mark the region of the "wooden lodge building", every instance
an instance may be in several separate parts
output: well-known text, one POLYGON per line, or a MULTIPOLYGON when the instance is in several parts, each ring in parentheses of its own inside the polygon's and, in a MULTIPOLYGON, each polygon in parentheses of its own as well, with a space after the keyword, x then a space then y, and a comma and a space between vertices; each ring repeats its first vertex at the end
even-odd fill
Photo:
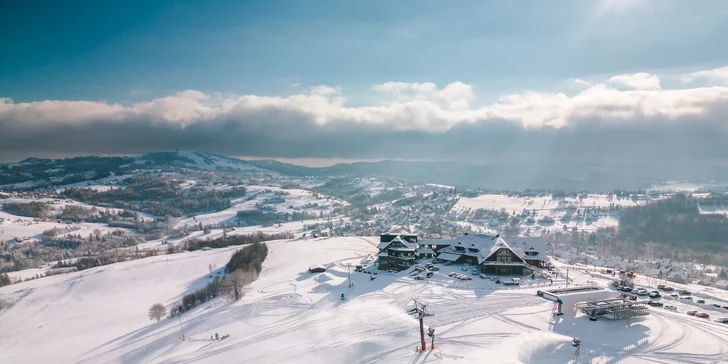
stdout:
POLYGON ((530 274, 534 268, 544 268, 547 264, 546 242, 540 237, 504 237, 482 234, 467 234, 451 239, 418 239, 417 235, 402 232, 382 234, 380 238, 378 257, 379 269, 405 269, 413 265, 420 259, 436 258, 435 261, 441 261, 478 266, 481 272, 488 274, 503 275, 519 275, 530 274))

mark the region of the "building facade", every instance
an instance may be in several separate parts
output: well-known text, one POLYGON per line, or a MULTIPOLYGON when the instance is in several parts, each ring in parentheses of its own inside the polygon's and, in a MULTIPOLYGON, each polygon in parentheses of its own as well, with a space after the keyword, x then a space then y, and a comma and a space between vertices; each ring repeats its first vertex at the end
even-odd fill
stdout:
POLYGON ((415 264, 418 260, 434 258, 440 261, 477 266, 483 273, 498 275, 524 275, 547 266, 546 242, 541 237, 502 237, 498 235, 476 234, 467 234, 451 239, 418 239, 417 235, 403 232, 381 234, 378 249, 378 261, 379 269, 392 269, 396 270, 405 269, 415 264))
POLYGON ((378 269, 384 270, 389 269, 398 270, 407 268, 415 264, 419 257, 418 250, 419 246, 417 242, 417 235, 402 232, 401 234, 392 233, 380 234, 380 242, 378 246, 378 269))
POLYGON ((457 242, 437 251, 437 259, 459 264, 467 264, 478 266, 482 273, 500 275, 519 275, 528 274, 535 270, 546 267, 548 259, 546 255, 546 244, 543 239, 535 237, 504 237, 482 234, 467 234, 453 239, 457 242))

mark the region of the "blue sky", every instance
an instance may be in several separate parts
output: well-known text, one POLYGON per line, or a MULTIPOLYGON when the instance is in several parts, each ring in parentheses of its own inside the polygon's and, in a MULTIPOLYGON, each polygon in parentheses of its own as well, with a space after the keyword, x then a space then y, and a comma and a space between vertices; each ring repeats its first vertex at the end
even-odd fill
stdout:
POLYGON ((194 149, 228 155, 287 158, 396 158, 473 160, 573 160, 573 145, 586 160, 662 159, 666 157, 726 159, 728 146, 728 49, 725 38, 728 33, 728 2, 661 0, 438 1, 342 0, 206 1, 3 1, 0 6, 0 162, 34 156, 61 156, 85 154, 138 154, 172 148, 194 149), (397 139, 397 148, 387 145, 397 139))
POLYGON ((0 20, 4 56, 0 58, 0 97, 9 97, 17 102, 49 99, 127 101, 156 97, 187 89, 221 93, 279 95, 291 94, 291 84, 342 86, 353 103, 366 102, 371 85, 389 81, 434 82, 440 85, 459 80, 473 85, 484 99, 528 89, 554 90, 567 78, 684 68, 695 69, 718 66, 728 58, 728 47, 723 46, 728 29, 725 1, 622 0, 590 1, 283 1, 158 1, 90 1, 2 2, 0 20))

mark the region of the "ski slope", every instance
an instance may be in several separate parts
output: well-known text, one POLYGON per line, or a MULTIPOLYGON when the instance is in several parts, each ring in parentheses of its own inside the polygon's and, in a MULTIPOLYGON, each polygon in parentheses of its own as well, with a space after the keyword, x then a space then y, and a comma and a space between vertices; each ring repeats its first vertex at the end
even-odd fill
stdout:
MULTIPOLYGON (((407 271, 396 274, 381 272, 371 281, 368 274, 351 272, 352 289, 348 287, 348 265, 372 263, 377 239, 352 237, 269 242, 270 252, 259 280, 250 285, 241 301, 233 303, 220 299, 211 301, 177 319, 152 322, 147 319, 147 308, 157 301, 169 306, 185 293, 206 283, 209 263, 224 265, 234 248, 155 257, 97 268, 79 273, 40 279, 0 288, 0 296, 13 304, 0 314, 0 363, 415 363, 455 361, 465 363, 573 363, 572 337, 582 339, 580 363, 720 363, 728 356, 728 325, 685 315, 688 304, 674 303, 681 311, 674 313, 658 308, 645 318, 629 321, 590 320, 582 315, 567 314, 554 321, 551 315, 552 303, 534 296, 544 283, 528 281, 526 287, 506 289, 485 278, 460 283, 446 276, 451 271, 462 272, 458 266, 445 267, 429 281, 410 278, 407 271), (419 339, 418 322, 405 312, 415 297, 426 303, 432 315, 424 323, 436 329, 435 351, 414 352, 419 339), (310 274, 306 269, 315 263, 327 267, 326 273, 310 274), (224 340, 209 340, 214 333, 231 336, 224 340), (180 341, 180 323, 187 340, 180 341)), ((573 270, 573 284, 584 284, 588 279, 605 285, 608 279, 573 270)))

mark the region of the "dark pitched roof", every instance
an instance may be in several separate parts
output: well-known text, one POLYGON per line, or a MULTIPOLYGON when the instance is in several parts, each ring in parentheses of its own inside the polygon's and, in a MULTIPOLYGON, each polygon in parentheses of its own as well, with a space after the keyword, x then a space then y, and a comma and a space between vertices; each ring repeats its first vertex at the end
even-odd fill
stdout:
POLYGON ((540 237, 505 237, 502 239, 508 243, 508 244, 516 254, 529 260, 546 260, 547 256, 546 243, 544 239, 540 237), (525 256, 525 253, 527 251, 539 253, 536 255, 525 256))
POLYGON ((496 236, 481 234, 469 234, 455 238, 456 243, 448 247, 439 250, 440 253, 447 254, 463 255, 477 258, 479 264, 501 248, 507 248, 523 259, 534 260, 546 260, 546 245, 544 239, 537 237, 515 237, 505 238, 496 236), (537 255, 525 255, 525 251, 537 252, 537 255), (456 250, 455 247, 460 247, 464 250, 456 250), (474 247, 478 251, 471 251, 474 247))

